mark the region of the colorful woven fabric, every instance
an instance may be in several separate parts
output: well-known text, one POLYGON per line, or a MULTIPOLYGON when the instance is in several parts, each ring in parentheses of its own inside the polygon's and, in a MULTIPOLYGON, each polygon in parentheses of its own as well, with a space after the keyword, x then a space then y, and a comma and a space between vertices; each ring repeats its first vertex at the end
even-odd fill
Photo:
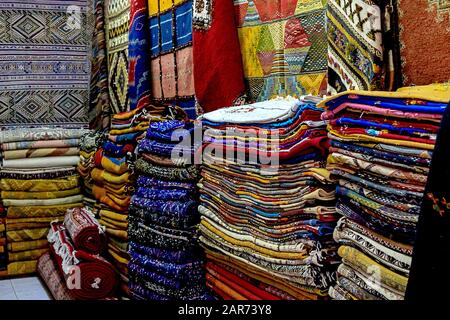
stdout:
POLYGON ((245 76, 249 90, 249 97, 251 101, 262 101, 271 99, 278 95, 286 96, 291 95, 297 97, 304 94, 318 94, 325 91, 326 83, 327 54, 325 5, 325 1, 319 0, 300 1, 296 0, 282 1, 234 0, 236 20, 241 48, 245 76))
POLYGON ((347 1, 329 0, 327 12, 328 56, 328 91, 332 93, 341 92, 347 90, 369 90, 384 89, 383 64, 384 53, 383 49, 382 18, 383 13, 379 6, 374 1, 368 0, 355 0, 347 1))
POLYGON ((202 111, 209 112, 221 107, 232 105, 239 102, 245 96, 245 88, 241 53, 234 15, 233 3, 232 0, 221 1, 213 0, 193 0, 193 52, 194 74, 195 94, 202 111))
POLYGON ((110 100, 108 90, 108 73, 107 64, 108 62, 106 37, 105 28, 105 3, 108 1, 102 0, 95 0, 94 5, 94 13, 95 17, 92 47, 92 55, 90 87, 90 104, 89 109, 90 129, 102 129, 108 127, 111 110, 110 109, 110 100))
POLYGON ((129 35, 130 13, 130 1, 124 0, 107 0, 105 4, 105 26, 108 69, 108 79, 110 107, 112 113, 116 113, 129 110, 128 85, 129 76, 128 73, 128 47, 129 35))
POLYGON ((149 43, 150 38, 149 33, 147 0, 136 0, 131 1, 128 54, 129 70, 129 75, 128 88, 130 103, 130 109, 132 110, 141 106, 148 104, 151 92, 150 83, 150 62, 148 53, 150 48, 149 43))
MULTIPOLYGON (((336 191, 337 202, 336 211, 343 216, 334 231, 334 239, 340 244, 339 253, 344 262, 339 266, 337 282, 328 292, 335 299, 345 300, 364 299, 403 300, 412 264, 413 247, 416 237, 418 223, 427 180, 430 170, 430 157, 435 156, 436 128, 444 112, 450 96, 450 91, 446 85, 433 85, 429 86, 404 88, 394 92, 372 91, 352 91, 341 93, 322 102, 326 110, 321 117, 329 121, 328 135, 332 140, 326 168, 332 173, 330 177, 338 180, 336 191)), ((427 255, 432 253, 427 249, 427 255)), ((427 277, 427 283, 431 280, 427 277)))
POLYGON ((152 99, 176 105, 182 108, 191 119, 195 119, 197 114, 195 106, 195 95, 193 61, 192 34, 192 0, 176 0, 174 1, 148 1, 148 11, 150 19, 150 49, 151 59, 150 66, 152 99))
POLYGON ((13 3, 4 4, 0 10, 1 24, 10 26, 1 33, 2 69, 1 81, 3 85, 0 91, 0 98, 3 102, 0 110, 1 118, 0 122, 2 126, 21 123, 26 124, 62 124, 85 125, 88 121, 90 66, 89 60, 91 48, 92 22, 93 13, 89 0, 66 1, 63 5, 52 1, 21 1, 20 9, 13 3), (24 54, 32 47, 32 55, 24 54), (14 17, 11 21, 8 17, 14 17))

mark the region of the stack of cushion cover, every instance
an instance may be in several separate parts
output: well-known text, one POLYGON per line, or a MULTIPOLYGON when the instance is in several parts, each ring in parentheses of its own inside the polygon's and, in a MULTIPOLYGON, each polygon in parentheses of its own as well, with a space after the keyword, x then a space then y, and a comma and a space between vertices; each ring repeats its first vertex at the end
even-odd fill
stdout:
POLYGON ((2 202, 6 212, 6 233, 8 253, 8 276, 31 273, 35 272, 37 259, 49 249, 46 238, 50 221, 57 220, 62 220, 67 209, 82 205, 82 199, 79 176, 75 169, 79 159, 79 139, 88 130, 82 129, 39 127, 41 128, 20 128, 0 132, 0 140, 2 152, 2 167, 0 171, 0 185, 2 202))
POLYGON ((194 123, 176 120, 168 120, 151 123, 145 137, 138 145, 138 158, 135 164, 137 176, 136 191, 132 198, 129 213, 129 235, 130 241, 129 250, 131 258, 129 265, 130 287, 133 298, 151 300, 188 300, 209 298, 206 289, 204 275, 204 256, 198 243, 197 228, 199 220, 198 207, 198 194, 196 186, 200 168, 192 162, 195 148, 191 144, 194 128, 194 123), (184 141, 182 146, 178 145, 178 141, 184 141), (176 136, 176 140, 171 139, 176 136))
POLYGON ((114 296, 118 281, 118 276, 113 265, 100 255, 105 249, 105 234, 104 229, 95 218, 94 214, 88 208, 76 208, 68 210, 63 222, 54 221, 50 223, 50 230, 48 234, 48 239, 52 256, 52 260, 46 255, 39 260, 38 267, 39 274, 48 285, 50 290, 56 299, 68 299, 91 300, 102 299, 114 296), (55 266, 59 273, 59 277, 55 272, 55 266))
POLYGON ((328 130, 331 141, 330 153, 327 162, 327 167, 338 182, 337 189, 337 210, 342 216, 334 232, 334 238, 341 246, 338 251, 343 263, 338 267, 337 284, 328 291, 334 299, 403 299, 407 284, 417 224, 431 159, 440 122, 450 96, 450 91, 442 86, 428 86, 426 87, 403 88, 394 93, 353 91, 343 93, 322 102, 327 111, 323 112, 322 119, 329 121, 328 130))
POLYGON ((204 145, 200 187, 201 240, 207 252, 207 284, 218 294, 226 299, 320 299, 326 297, 338 263, 335 243, 331 237, 337 219, 334 197, 334 185, 329 185, 329 174, 324 166, 328 143, 325 124, 320 118, 322 110, 315 105, 320 99, 306 96, 302 101, 290 98, 272 100, 254 104, 220 109, 203 115, 201 119, 204 127, 204 145), (235 155, 237 160, 228 156, 235 155))
POLYGON ((124 294, 128 296, 128 276, 127 265, 129 261, 129 256, 127 251, 128 239, 128 209, 133 191, 134 181, 132 171, 129 166, 132 162, 132 155, 138 141, 144 136, 149 124, 149 114, 146 108, 139 108, 132 111, 120 113, 113 115, 111 121, 111 127, 106 139, 94 154, 94 167, 91 172, 91 177, 94 183, 92 188, 92 192, 96 200, 100 203, 99 218, 100 223, 105 226, 108 237, 108 248, 109 258, 117 268, 122 278, 121 286, 124 294))
POLYGON ((94 184, 93 180, 91 176, 91 172, 95 166, 94 156, 102 144, 106 134, 102 131, 90 131, 81 137, 80 142, 80 160, 78 164, 77 170, 80 175, 82 182, 82 190, 84 197, 83 201, 84 205, 88 207, 95 213, 98 211, 97 209, 95 197, 92 193, 92 189, 94 184))

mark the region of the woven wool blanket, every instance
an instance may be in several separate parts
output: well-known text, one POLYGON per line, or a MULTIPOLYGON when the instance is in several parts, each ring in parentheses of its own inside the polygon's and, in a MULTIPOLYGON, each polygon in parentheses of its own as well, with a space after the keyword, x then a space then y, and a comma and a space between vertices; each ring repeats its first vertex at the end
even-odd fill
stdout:
POLYGON ((65 279, 69 289, 74 296, 78 299, 89 300, 100 299, 112 296, 117 288, 118 280, 114 267, 103 258, 97 255, 93 255, 83 250, 76 250, 72 242, 66 229, 62 223, 55 222, 50 224, 50 230, 47 238, 49 241, 51 250, 59 268, 65 279))
POLYGON ((104 228, 98 222, 95 218, 93 213, 87 208, 76 208, 72 209, 69 209, 66 214, 64 220, 64 224, 76 248, 83 250, 92 254, 100 254, 105 247, 106 239, 104 228))

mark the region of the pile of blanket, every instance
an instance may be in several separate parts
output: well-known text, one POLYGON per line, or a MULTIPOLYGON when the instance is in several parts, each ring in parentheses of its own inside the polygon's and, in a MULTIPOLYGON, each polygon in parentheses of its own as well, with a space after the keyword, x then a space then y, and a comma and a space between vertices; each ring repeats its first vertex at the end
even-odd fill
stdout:
POLYGON ((8 275, 7 274, 7 259, 6 234, 6 216, 5 211, 3 205, 0 204, 0 276, 8 275))
POLYGON ((132 111, 119 113, 112 116, 110 130, 100 147, 95 152, 93 156, 93 168, 90 173, 93 182, 92 193, 99 204, 99 221, 106 229, 108 236, 108 254, 109 258, 117 268, 122 280, 121 287, 124 294, 128 296, 128 276, 127 265, 129 261, 128 248, 128 209, 134 188, 134 176, 130 166, 133 162, 133 153, 138 141, 144 136, 149 124, 149 114, 147 109, 142 107, 132 111))
POLYGON ((176 120, 168 120, 151 123, 145 137, 138 145, 138 158, 135 164, 135 169, 138 176, 135 193, 132 198, 129 213, 129 235, 130 241, 129 250, 131 258, 129 265, 130 287, 133 298, 141 300, 189 300, 209 298, 206 289, 204 275, 204 257, 198 244, 197 228, 199 220, 198 207, 198 195, 196 184, 199 177, 199 168, 193 161, 196 148, 192 141, 195 129, 193 122, 176 120))
POLYGON ((324 165, 328 144, 325 122, 319 120, 322 110, 315 105, 320 99, 313 97, 304 97, 301 101, 287 97, 254 104, 220 109, 203 115, 201 119, 205 130, 204 139, 203 162, 200 185, 201 240, 207 252, 207 285, 225 299, 320 299, 326 297, 338 263, 337 248, 332 236, 336 220, 334 186, 329 183, 329 174, 324 165))
POLYGON ((80 181, 76 168, 79 158, 79 139, 87 130, 83 129, 39 127, 41 128, 18 128, 0 132, 0 139, 2 154, 2 166, 0 172, 0 184, 2 204, 6 213, 6 237, 8 252, 8 275, 17 275, 35 272, 37 259, 48 250, 46 237, 49 229, 49 222, 55 220, 62 220, 67 209, 82 206, 82 197, 80 189, 80 181))
POLYGON ((448 89, 436 86, 427 87, 404 88, 394 93, 380 92, 349 91, 325 100, 322 105, 328 110, 322 114, 322 119, 329 121, 328 130, 331 144, 327 167, 338 182, 336 190, 337 196, 337 210, 342 216, 334 232, 334 239, 341 245, 338 251, 343 263, 338 267, 337 284, 329 290, 331 298, 339 299, 404 299, 412 257, 413 248, 417 225, 432 154, 440 122, 450 96, 448 89))
POLYGON ((94 215, 88 208, 75 208, 67 211, 63 222, 54 221, 50 223, 50 229, 48 236, 51 254, 45 253, 39 259, 37 268, 39 274, 56 300, 93 300, 109 298, 115 296, 118 280, 118 276, 113 265, 101 256, 105 249, 106 239, 104 228, 99 224, 94 215))
POLYGON ((100 147, 105 139, 105 135, 104 131, 89 131, 80 138, 80 160, 78 164, 77 170, 80 175, 82 182, 83 204, 96 214, 98 214, 98 206, 92 191, 94 184, 91 173, 95 166, 94 157, 97 151, 100 147))

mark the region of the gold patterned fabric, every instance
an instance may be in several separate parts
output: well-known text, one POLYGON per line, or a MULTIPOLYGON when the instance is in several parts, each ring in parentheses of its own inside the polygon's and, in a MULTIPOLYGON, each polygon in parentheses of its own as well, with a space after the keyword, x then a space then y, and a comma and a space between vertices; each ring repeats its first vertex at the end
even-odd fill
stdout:
POLYGON ((28 180, 10 179, 6 178, 0 180, 0 189, 4 191, 26 191, 37 192, 46 191, 44 192, 66 190, 75 188, 79 186, 79 175, 74 175, 66 178, 54 179, 44 179, 28 180))

